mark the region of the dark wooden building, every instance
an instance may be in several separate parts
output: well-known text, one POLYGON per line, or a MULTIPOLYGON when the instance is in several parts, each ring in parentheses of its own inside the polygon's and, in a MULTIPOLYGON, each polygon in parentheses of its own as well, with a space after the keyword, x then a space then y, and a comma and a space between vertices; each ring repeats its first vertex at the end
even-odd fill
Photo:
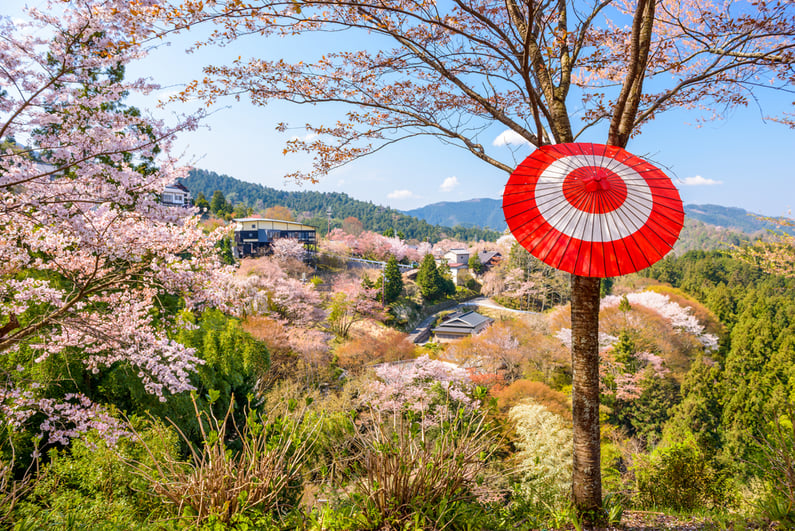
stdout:
POLYGON ((257 218, 240 218, 234 220, 235 224, 234 237, 234 253, 237 258, 268 255, 271 251, 271 245, 276 239, 289 238, 295 239, 301 243, 309 250, 315 250, 317 242, 317 231, 315 227, 291 221, 257 218))

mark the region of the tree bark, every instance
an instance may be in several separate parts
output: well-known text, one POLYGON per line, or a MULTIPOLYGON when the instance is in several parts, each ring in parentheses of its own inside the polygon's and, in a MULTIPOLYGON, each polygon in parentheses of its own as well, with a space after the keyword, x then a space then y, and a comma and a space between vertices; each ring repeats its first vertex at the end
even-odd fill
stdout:
POLYGON ((599 392, 599 348, 598 341, 600 293, 600 278, 572 275, 571 306, 572 336, 572 368, 573 372, 572 393, 574 450, 573 456, 572 494, 576 510, 587 523, 594 523, 601 519, 602 500, 600 458, 599 392))

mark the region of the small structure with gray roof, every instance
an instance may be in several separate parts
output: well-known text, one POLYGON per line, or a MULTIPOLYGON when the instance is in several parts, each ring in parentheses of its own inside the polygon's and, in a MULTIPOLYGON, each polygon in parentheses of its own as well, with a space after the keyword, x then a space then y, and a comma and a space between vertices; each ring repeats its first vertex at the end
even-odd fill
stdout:
POLYGON ((469 312, 458 314, 453 314, 446 320, 437 327, 432 330, 436 338, 440 340, 445 340, 458 339, 472 335, 476 335, 490 325, 494 320, 484 316, 474 311, 467 311, 469 312))

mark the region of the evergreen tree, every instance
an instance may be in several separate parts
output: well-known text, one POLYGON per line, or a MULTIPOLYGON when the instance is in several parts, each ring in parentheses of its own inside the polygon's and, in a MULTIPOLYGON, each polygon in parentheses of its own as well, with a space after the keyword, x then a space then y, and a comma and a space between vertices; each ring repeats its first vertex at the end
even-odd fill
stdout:
POLYGON ((443 294, 443 279, 438 270, 434 258, 431 254, 426 254, 419 269, 416 279, 417 284, 423 297, 428 300, 434 300, 440 298, 443 294))
POLYGON ((403 279, 396 259, 394 255, 389 257, 383 272, 385 281, 384 298, 385 303, 389 304, 396 301, 399 297, 403 289, 403 279))
POLYGON ((201 192, 199 192, 196 197, 194 202, 195 206, 199 208, 202 213, 206 213, 211 210, 209 201, 207 200, 205 195, 201 192))
POLYGON ((483 270, 483 266, 477 253, 475 252, 470 257, 468 263, 468 267, 473 271, 479 275, 483 270))
POLYGON ((210 211, 214 214, 219 215, 223 215, 227 208, 227 202, 223 194, 220 190, 216 190, 213 194, 210 203, 210 211))

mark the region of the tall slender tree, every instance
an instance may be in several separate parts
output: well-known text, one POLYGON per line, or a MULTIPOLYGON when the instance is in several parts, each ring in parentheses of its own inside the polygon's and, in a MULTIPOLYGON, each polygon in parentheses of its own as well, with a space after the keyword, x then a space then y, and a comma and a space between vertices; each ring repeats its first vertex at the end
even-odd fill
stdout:
POLYGON ((391 255, 385 265, 383 273, 384 293, 384 300, 386 304, 390 304, 398 299, 403 289, 403 279, 398 264, 397 260, 394 255, 391 255))

